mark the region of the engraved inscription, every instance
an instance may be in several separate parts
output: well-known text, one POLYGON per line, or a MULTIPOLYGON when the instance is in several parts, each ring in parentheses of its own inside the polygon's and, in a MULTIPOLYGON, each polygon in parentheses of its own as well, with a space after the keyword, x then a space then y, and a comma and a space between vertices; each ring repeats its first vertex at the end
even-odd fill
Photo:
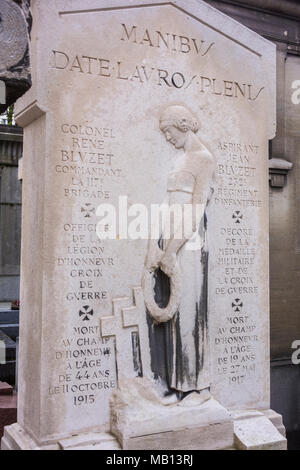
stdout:
POLYGON ((145 45, 150 47, 163 48, 175 52, 186 54, 191 53, 204 56, 208 53, 215 43, 189 37, 167 32, 162 32, 158 30, 153 31, 148 28, 143 30, 135 25, 129 26, 123 23, 122 24, 122 30, 121 41, 128 41, 134 44, 141 45, 145 45))
POLYGON ((139 64, 129 65, 117 58, 113 59, 103 58, 86 55, 76 55, 64 51, 52 50, 51 67, 57 70, 63 70, 76 73, 93 75, 101 79, 107 79, 120 80, 124 82, 158 86, 185 90, 193 86, 201 93, 208 93, 216 96, 255 101, 262 96, 265 88, 249 83, 242 83, 237 81, 214 77, 209 77, 200 73, 194 75, 187 73, 185 69, 177 70, 176 69, 170 70, 163 66, 139 64))

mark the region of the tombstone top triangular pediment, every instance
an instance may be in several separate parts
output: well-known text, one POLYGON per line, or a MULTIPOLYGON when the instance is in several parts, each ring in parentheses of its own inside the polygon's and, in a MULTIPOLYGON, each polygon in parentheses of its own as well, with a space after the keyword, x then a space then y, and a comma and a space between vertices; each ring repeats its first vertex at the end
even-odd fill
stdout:
MULTIPOLYGON (((275 100, 276 90, 276 83, 274 79, 276 66, 276 46, 269 41, 249 29, 201 0, 174 0, 170 1, 150 0, 87 0, 83 4, 81 0, 70 0, 66 1, 56 0, 56 8, 49 10, 49 16, 53 16, 53 20, 57 21, 57 16, 62 19, 81 17, 88 15, 100 14, 103 12, 138 11, 136 10, 159 8, 165 11, 162 17, 164 18, 167 12, 172 10, 183 15, 187 18, 197 21, 206 28, 219 35, 221 39, 232 41, 233 44, 241 48, 241 52, 248 52, 250 57, 257 59, 256 65, 264 78, 265 84, 265 90, 268 97, 268 136, 270 140, 275 136, 276 120, 276 104, 275 100)), ((233 56, 238 53, 238 49, 234 49, 231 53, 233 56)), ((33 63, 35 54, 33 50, 31 52, 33 63)), ((33 97, 32 102, 36 99, 42 103, 37 97, 33 97)), ((224 58, 229 51, 224 50, 224 58)), ((20 119, 21 125, 25 124, 20 119)), ((24 105, 20 106, 24 109, 24 105)))
POLYGON ((100 2, 96 0, 87 0, 84 4, 84 9, 80 0, 72 0, 72 2, 65 2, 60 12, 60 16, 68 15, 72 14, 93 13, 104 11, 126 10, 142 8, 165 7, 170 7, 187 15, 212 29, 223 36, 228 38, 253 53, 259 56, 265 56, 272 52, 274 53, 275 47, 272 43, 228 16, 201 0, 189 0, 188 2, 184 0, 162 1, 158 0, 104 0, 100 2))

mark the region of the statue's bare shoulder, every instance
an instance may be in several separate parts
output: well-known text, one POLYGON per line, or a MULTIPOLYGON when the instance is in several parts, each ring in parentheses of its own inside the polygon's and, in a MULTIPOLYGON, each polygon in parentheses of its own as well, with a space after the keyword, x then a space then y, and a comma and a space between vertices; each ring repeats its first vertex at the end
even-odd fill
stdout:
POLYGON ((186 170, 191 172, 194 176, 197 181, 200 177, 200 180, 210 179, 212 178, 216 168, 216 161, 214 156, 204 145, 202 147, 196 150, 190 151, 192 152, 187 153, 186 158, 186 170))

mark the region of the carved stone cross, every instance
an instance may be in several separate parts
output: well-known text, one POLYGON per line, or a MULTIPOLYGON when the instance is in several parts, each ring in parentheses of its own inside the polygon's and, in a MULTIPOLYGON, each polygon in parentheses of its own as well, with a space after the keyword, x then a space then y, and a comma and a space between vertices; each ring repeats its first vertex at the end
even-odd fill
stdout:
POLYGON ((142 364, 142 370, 143 376, 152 377, 150 351, 148 329, 145 306, 142 289, 140 286, 133 289, 134 305, 131 304, 131 299, 127 297, 113 299, 113 315, 100 318, 100 324, 102 337, 115 337, 116 345, 116 359, 119 379, 124 378, 132 378, 136 377, 136 371, 134 370, 133 353, 132 333, 138 332, 139 336, 140 353, 142 364))
POLYGON ((123 322, 124 328, 136 326, 138 330, 139 334, 140 350, 142 365, 142 370, 143 376, 150 378, 152 377, 150 351, 149 336, 145 304, 144 300, 143 291, 141 287, 135 287, 133 290, 134 301, 135 305, 131 307, 123 309, 123 322))

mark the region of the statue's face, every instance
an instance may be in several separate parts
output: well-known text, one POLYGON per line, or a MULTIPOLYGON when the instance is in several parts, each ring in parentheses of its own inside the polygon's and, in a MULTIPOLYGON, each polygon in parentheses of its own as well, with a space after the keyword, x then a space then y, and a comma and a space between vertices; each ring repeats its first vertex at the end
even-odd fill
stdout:
POLYGON ((177 127, 170 125, 163 128, 162 127, 162 132, 163 132, 167 141, 174 145, 176 149, 180 149, 184 147, 186 141, 187 135, 187 133, 180 130, 177 127))

